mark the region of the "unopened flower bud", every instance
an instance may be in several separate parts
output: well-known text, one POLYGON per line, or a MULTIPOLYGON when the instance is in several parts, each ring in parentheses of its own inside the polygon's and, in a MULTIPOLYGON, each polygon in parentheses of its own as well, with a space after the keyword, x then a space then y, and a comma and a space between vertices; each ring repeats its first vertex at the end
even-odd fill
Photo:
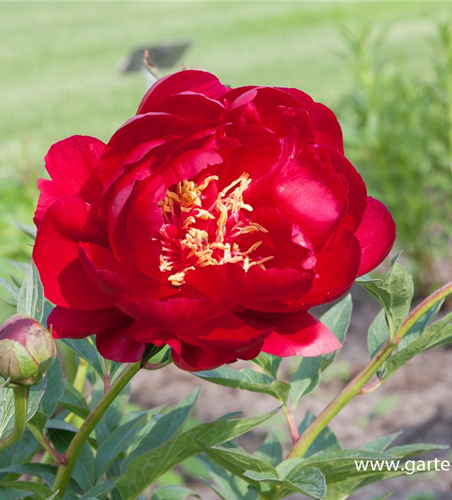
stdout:
POLYGON ((54 340, 48 330, 33 318, 17 314, 8 318, 0 328, 0 376, 9 380, 10 384, 29 386, 37 384, 42 381, 44 376, 56 359, 56 348, 54 340))

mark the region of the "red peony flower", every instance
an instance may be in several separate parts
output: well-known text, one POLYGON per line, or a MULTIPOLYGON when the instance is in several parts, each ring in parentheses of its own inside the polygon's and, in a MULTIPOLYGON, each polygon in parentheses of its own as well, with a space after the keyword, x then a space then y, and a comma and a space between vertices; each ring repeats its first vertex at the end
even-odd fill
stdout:
POLYGON ((130 362, 141 359, 147 343, 171 345, 175 364, 186 370, 209 369, 238 359, 251 359, 261 351, 281 356, 316 356, 341 347, 333 334, 307 312, 310 307, 337 299, 349 289, 357 277, 375 268, 387 255, 395 240, 395 225, 383 204, 368 196, 362 178, 344 156, 341 129, 332 111, 299 90, 261 87, 225 88, 213 74, 189 69, 161 79, 147 92, 136 114, 115 133, 107 145, 91 137, 74 136, 52 146, 46 158, 46 167, 52 179, 38 181, 41 194, 35 216, 38 231, 33 257, 41 275, 47 298, 57 305, 49 319, 56 337, 80 338, 95 333, 99 353, 112 360, 130 362))

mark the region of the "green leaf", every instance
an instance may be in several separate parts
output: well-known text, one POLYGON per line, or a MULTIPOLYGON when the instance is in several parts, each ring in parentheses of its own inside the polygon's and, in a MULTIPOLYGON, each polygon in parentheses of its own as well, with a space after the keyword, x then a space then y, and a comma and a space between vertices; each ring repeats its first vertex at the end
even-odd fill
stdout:
POLYGON ((392 492, 380 495, 379 496, 372 499, 373 500, 386 500, 392 496, 397 490, 392 491, 392 492))
POLYGON ((64 339, 59 339, 59 341, 63 343, 68 347, 80 357, 86 360, 97 372, 102 378, 103 374, 103 367, 100 356, 96 348, 91 341, 86 338, 80 339, 72 339, 66 338, 64 339))
MULTIPOLYGON (((14 399, 13 390, 8 388, 0 387, 0 439, 7 437, 12 431, 14 427, 14 399)), ((31 419, 38 409, 41 400, 44 394, 46 386, 46 380, 37 385, 31 387, 30 390, 28 400, 28 405, 27 422, 31 419)))
POLYGON ((181 431, 183 427, 191 415, 194 409, 202 387, 199 386, 186 398, 182 401, 172 410, 160 418, 147 435, 146 434, 140 443, 127 458, 123 464, 123 469, 132 460, 136 457, 163 444, 181 431))
POLYGON ((70 384, 67 381, 64 387, 63 394, 57 405, 69 411, 82 418, 86 418, 90 411, 83 396, 70 384))
POLYGON ((36 238, 37 230, 35 226, 27 225, 25 225, 21 223, 16 220, 13 220, 13 224, 25 234, 33 238, 34 239, 36 238))
POLYGON ((302 358, 298 368, 292 376, 290 380, 290 398, 293 407, 296 407, 302 397, 314 391, 319 384, 320 380, 320 369, 322 358, 323 357, 319 356, 318 357, 308 358, 302 358))
POLYGON ((369 328, 368 335, 368 350, 371 358, 373 358, 378 351, 383 345, 389 337, 389 330, 386 319, 386 314, 383 308, 377 315, 371 324, 369 328))
POLYGON ((301 493, 302 494, 312 498, 319 499, 324 498, 326 494, 326 481, 324 476, 318 468, 309 467, 301 470, 293 476, 289 473, 283 482, 283 488, 284 488, 291 492, 301 493))
POLYGON ((18 500, 30 496, 31 492, 15 489, 8 489, 1 486, 0 487, 0 496, 1 500, 18 500))
POLYGON ((41 323, 44 311, 44 292, 38 271, 33 261, 31 260, 24 277, 24 279, 17 298, 17 312, 20 314, 26 315, 34 318, 41 323))
POLYGON ((140 414, 132 420, 119 427, 111 433, 105 441, 101 442, 96 454, 95 464, 96 478, 101 477, 111 464, 118 456, 123 451, 130 446, 133 437, 147 420, 147 416, 146 413, 140 414))
POLYGON ((274 466, 275 466, 281 462, 283 457, 283 450, 282 445, 274 432, 270 432, 266 437, 264 441, 257 451, 255 452, 255 456, 274 466))
POLYGON ((424 331, 431 320, 437 315, 443 304, 445 300, 441 300, 441 301, 437 303, 426 312, 410 329, 401 340, 398 345, 398 351, 402 350, 414 341, 418 339, 424 331))
POLYGON ((262 352, 258 356, 250 361, 258 366, 268 375, 276 379, 278 371, 282 361, 282 358, 277 356, 262 352))
POLYGON ((279 476, 277 470, 271 465, 260 459, 250 455, 240 448, 216 447, 209 447, 201 445, 206 455, 211 459, 234 475, 239 476, 246 481, 250 482, 254 486, 259 487, 259 482, 266 480, 279 480, 279 476), (259 479, 253 479, 253 472, 259 473, 259 479))
POLYGON ((390 332, 394 337, 407 315, 409 311, 414 290, 413 282, 411 277, 405 269, 396 262, 391 268, 384 280, 378 279, 373 279, 367 276, 362 277, 357 279, 357 283, 367 290, 373 296, 377 299, 385 310, 390 332))
MULTIPOLYGON (((339 441, 335 435, 329 427, 325 427, 318 435, 306 452, 303 458, 307 458, 319 452, 327 452, 338 451, 342 449, 339 441)), ((310 424, 314 421, 315 417, 311 412, 307 411, 299 427, 299 431, 300 435, 307 429, 310 424)))
POLYGON ((0 277, 0 286, 2 286, 13 298, 17 300, 19 296, 19 292, 20 290, 18 286, 12 283, 11 283, 4 279, 0 277))
POLYGON ((40 411, 50 417, 51 417, 55 411, 59 401, 63 394, 64 390, 64 381, 61 369, 60 360, 57 358, 47 373, 46 378, 46 389, 40 404, 40 411))
POLYGON ((22 262, 14 261, 9 259, 5 259, 8 264, 9 264, 23 274, 25 274, 28 268, 28 264, 22 262))
POLYGON ((223 367, 214 370, 204 371, 193 373, 198 377, 213 383, 220 385, 237 389, 247 390, 252 392, 263 393, 269 395, 282 402, 286 401, 290 390, 290 386, 283 382, 274 380, 272 377, 247 368, 240 370, 235 370, 227 367, 223 367))
POLYGON ((13 488, 24 491, 35 493, 35 495, 33 498, 41 500, 47 500, 50 496, 56 498, 57 494, 53 494, 52 490, 48 487, 44 485, 39 484, 26 481, 10 481, 6 482, 2 482, 2 487, 13 488))
POLYGON ((382 437, 378 438, 367 443, 362 447, 363 450, 377 452, 384 452, 395 439, 401 435, 403 431, 401 431, 382 437))
POLYGON ((81 500, 87 500, 90 498, 97 498, 102 499, 106 495, 112 491, 115 486, 115 481, 103 481, 103 482, 95 486, 84 493, 80 499, 81 500))
POLYGON ((385 363, 385 379, 390 376, 402 366, 418 354, 440 345, 448 344, 452 342, 452 313, 450 313, 427 328, 419 338, 411 343, 405 348, 394 355, 385 363))
POLYGON ((198 494, 187 488, 179 486, 160 486, 153 491, 152 500, 184 500, 191 496, 197 498, 201 498, 198 494))
POLYGON ((403 445, 391 447, 386 452, 396 457, 404 458, 408 458, 430 452, 439 450, 448 449, 448 446, 444 445, 431 444, 419 443, 403 445))
POLYGON ((117 487, 125 500, 132 500, 163 474, 185 459, 198 454, 201 450, 200 442, 210 447, 219 445, 243 434, 263 423, 274 415, 279 408, 273 412, 260 417, 245 419, 224 419, 209 423, 200 425, 191 429, 155 448, 137 457, 129 463, 126 469, 118 480, 117 487))
MULTIPOLYGON (((320 321, 331 330, 341 343, 342 345, 344 343, 346 334, 349 326, 353 307, 351 295, 350 293, 341 300, 320 317, 320 321)), ((333 362, 339 351, 338 350, 322 356, 321 370, 324 370, 333 362)))
POLYGON ((196 459, 202 463, 207 470, 211 478, 215 481, 216 485, 209 482, 205 482, 221 499, 228 500, 257 500, 257 494, 253 492, 245 481, 238 477, 233 475, 204 455, 202 455, 196 459))

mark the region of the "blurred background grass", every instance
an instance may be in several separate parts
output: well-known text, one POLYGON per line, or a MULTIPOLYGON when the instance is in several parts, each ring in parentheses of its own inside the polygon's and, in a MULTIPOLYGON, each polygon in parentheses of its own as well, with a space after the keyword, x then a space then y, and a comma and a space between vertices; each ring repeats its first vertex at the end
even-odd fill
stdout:
POLYGON ((36 178, 44 174, 43 157, 51 144, 72 134, 95 135, 106 142, 116 128, 134 113, 145 89, 140 74, 120 75, 116 69, 120 60, 130 50, 143 44, 188 39, 193 44, 182 60, 185 65, 201 67, 217 74, 223 82, 233 86, 255 84, 299 87, 337 111, 346 131, 348 155, 371 185, 371 190, 390 204, 398 223, 403 247, 420 263, 431 252, 432 236, 440 234, 446 249, 451 234, 446 207, 450 196, 450 160, 452 109, 452 56, 449 62, 447 51, 441 54, 437 23, 452 21, 452 4, 436 2, 309 2, 290 3, 276 2, 247 2, 59 3, 0 3, 0 275, 4 276, 10 271, 3 258, 22 260, 29 252, 29 240, 12 225, 13 218, 30 225, 37 197, 36 178), (440 209, 435 220, 428 220, 431 206, 440 209), (430 134, 436 134, 433 146, 430 134))

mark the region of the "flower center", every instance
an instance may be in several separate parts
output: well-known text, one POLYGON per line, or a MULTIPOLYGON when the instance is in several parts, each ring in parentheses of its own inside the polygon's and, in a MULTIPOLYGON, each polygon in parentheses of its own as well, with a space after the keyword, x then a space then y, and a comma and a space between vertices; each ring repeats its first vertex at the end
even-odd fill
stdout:
POLYGON ((185 274, 189 271, 201 267, 229 264, 240 264, 246 273, 253 265, 265 269, 264 264, 274 257, 266 254, 262 244, 264 235, 269 232, 260 224, 250 221, 249 216, 254 209, 243 201, 243 195, 252 181, 247 173, 244 173, 220 192, 216 188, 217 176, 208 176, 200 184, 187 180, 178 183, 175 190, 167 190, 166 196, 159 204, 165 221, 159 232, 162 249, 160 257, 160 271, 168 274, 168 280, 174 286, 179 287, 185 283, 185 274))

